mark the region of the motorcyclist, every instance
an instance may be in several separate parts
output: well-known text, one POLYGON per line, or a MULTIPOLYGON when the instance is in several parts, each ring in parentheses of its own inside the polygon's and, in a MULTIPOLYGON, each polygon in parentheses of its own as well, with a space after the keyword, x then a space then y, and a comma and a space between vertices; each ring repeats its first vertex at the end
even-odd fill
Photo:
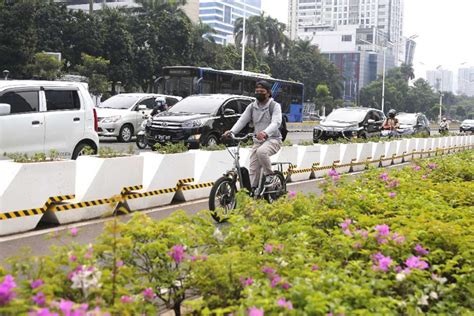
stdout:
POLYGON ((397 113, 395 109, 391 109, 388 113, 388 117, 386 119, 383 124, 383 129, 385 130, 396 131, 400 126, 400 124, 396 116, 397 113))
POLYGON ((160 96, 155 99, 155 105, 151 113, 151 117, 155 116, 157 114, 160 112, 166 111, 168 108, 165 98, 160 96))
POLYGON ((439 133, 445 133, 449 131, 449 124, 446 117, 443 117, 441 123, 440 121, 439 129, 439 133))

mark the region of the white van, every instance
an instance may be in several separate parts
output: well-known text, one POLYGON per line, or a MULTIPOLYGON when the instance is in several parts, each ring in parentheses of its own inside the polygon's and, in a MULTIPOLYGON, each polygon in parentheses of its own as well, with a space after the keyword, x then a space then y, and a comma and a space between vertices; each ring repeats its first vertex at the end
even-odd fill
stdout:
POLYGON ((75 159, 83 152, 84 148, 90 147, 97 152, 99 144, 97 116, 89 93, 83 84, 77 82, 5 80, 0 82, 0 157, 6 153, 47 153, 51 150, 57 150, 62 158, 75 159))

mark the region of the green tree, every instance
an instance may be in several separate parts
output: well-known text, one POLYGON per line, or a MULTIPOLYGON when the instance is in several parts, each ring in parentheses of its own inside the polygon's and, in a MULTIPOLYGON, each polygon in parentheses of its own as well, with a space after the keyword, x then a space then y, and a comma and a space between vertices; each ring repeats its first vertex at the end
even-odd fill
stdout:
POLYGON ((36 50, 37 40, 37 36, 34 22, 36 9, 33 2, 23 2, 10 5, 0 6, 0 71, 5 69, 9 70, 11 78, 25 78, 29 77, 27 65, 32 63, 36 50))
POLYGON ((34 57, 34 63, 29 66, 30 70, 34 78, 38 79, 49 80, 53 80, 59 77, 61 73, 62 63, 54 56, 44 53, 37 53, 34 57))
POLYGON ((78 72, 83 76, 87 77, 88 81, 89 89, 90 93, 96 96, 100 96, 108 91, 108 85, 109 85, 106 74, 107 74, 107 69, 110 63, 109 61, 101 57, 96 57, 83 53, 82 56, 82 64, 77 67, 78 72))
POLYGON ((459 105, 459 106, 456 107, 456 114, 459 118, 463 118, 466 117, 466 112, 465 108, 459 105))

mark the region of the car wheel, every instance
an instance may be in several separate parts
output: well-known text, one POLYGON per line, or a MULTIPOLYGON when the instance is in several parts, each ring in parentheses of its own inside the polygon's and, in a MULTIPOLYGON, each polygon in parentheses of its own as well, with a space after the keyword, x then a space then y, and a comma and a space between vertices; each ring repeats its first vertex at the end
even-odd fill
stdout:
POLYGON ((123 126, 122 126, 119 133, 118 140, 121 142, 130 142, 133 136, 133 127, 127 124, 123 126))
POLYGON ((211 134, 211 135, 208 136, 203 143, 204 146, 213 146, 218 144, 218 141, 217 136, 211 134))
POLYGON ((363 131, 364 132, 359 133, 358 138, 360 138, 367 139, 368 137, 368 136, 367 132, 363 131))
POLYGON ((89 145, 85 143, 81 143, 77 145, 73 152, 71 159, 74 160, 75 160, 80 156, 87 154, 93 154, 93 155, 97 154, 97 150, 89 145))

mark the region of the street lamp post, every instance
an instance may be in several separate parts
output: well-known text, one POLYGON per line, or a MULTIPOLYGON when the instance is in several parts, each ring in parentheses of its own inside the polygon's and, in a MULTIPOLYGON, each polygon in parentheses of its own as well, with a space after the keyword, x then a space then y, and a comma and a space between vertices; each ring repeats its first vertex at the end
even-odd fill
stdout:
POLYGON ((444 95, 441 91, 440 93, 440 99, 439 103, 440 107, 439 112, 439 121, 441 124, 442 120, 442 113, 443 97, 444 95))
POLYGON ((246 0, 244 0, 244 6, 243 19, 243 23, 242 42, 242 54, 241 71, 244 72, 245 70, 245 53, 246 35, 246 0))

